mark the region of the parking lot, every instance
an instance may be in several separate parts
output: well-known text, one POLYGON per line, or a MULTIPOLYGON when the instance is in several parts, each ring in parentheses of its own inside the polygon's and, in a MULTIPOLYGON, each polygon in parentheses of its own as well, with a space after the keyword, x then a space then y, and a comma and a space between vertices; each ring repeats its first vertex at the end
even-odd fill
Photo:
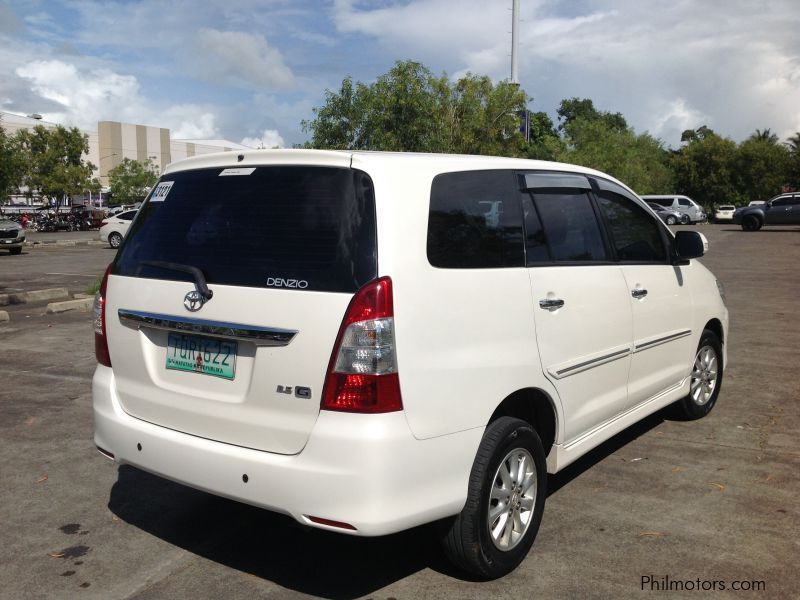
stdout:
MULTIPOLYGON (((730 312, 729 359, 718 404, 707 419, 691 422, 675 420, 664 410, 606 443, 550 480, 544 519, 534 547, 521 567, 501 581, 479 582, 463 577, 445 562, 434 540, 435 525, 381 538, 357 538, 308 529, 287 518, 200 492, 128 467, 119 468, 96 452, 92 440, 91 379, 95 362, 90 312, 46 313, 42 302, 4 306, 11 320, 0 324, 0 483, 0 522, 3 526, 3 557, 0 561, 0 598, 285 598, 311 596, 330 598, 639 598, 662 595, 651 584, 671 580, 716 582, 715 591, 673 592, 669 597, 800 597, 795 571, 800 549, 800 451, 798 407, 800 400, 800 321, 797 311, 800 288, 800 227, 769 227, 749 234, 732 225, 696 226, 710 240, 710 251, 702 260, 725 284, 730 312), (733 591, 734 582, 751 591, 733 591)), ((115 253, 103 245, 39 244, 14 257, 0 252, 0 293, 62 286, 79 293, 98 278, 115 253)), ((94 234, 52 234, 50 239, 97 239, 94 234)))

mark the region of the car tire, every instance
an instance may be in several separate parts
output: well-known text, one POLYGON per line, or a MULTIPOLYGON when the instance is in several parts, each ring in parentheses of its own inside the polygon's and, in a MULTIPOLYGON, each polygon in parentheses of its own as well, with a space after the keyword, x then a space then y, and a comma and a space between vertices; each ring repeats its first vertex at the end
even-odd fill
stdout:
POLYGON ((22 250, 22 247, 17 247, 15 248, 11 248, 10 250, 10 254, 15 255, 17 255, 21 254, 22 250))
POLYGON ((691 223, 690 217, 686 214, 683 214, 681 217, 681 224, 685 225, 691 223))
POLYGON ((116 232, 112 232, 108 237, 108 241, 110 246, 115 249, 119 247, 122 241, 122 236, 116 232))
POLYGON ((442 541, 445 554, 456 566, 469 573, 484 579, 496 579, 514 570, 528 554, 540 526, 546 497, 547 475, 544 449, 538 434, 529 423, 516 418, 501 417, 487 427, 478 450, 469 479, 467 501, 460 514, 445 523, 442 541))
POLYGON ((723 359, 722 346, 719 339, 715 333, 709 330, 704 330, 700 340, 693 364, 690 379, 690 393, 678 402, 677 406, 682 417, 688 420, 694 420, 704 417, 713 409, 720 392, 723 375, 723 359))
POLYGON ((673 216, 669 215, 671 216, 666 217, 666 224, 670 225, 674 225, 677 223, 677 219, 673 216))
POLYGON ((748 231, 758 231, 762 225, 761 220, 757 216, 753 215, 748 215, 743 218, 741 226, 743 230, 748 231))

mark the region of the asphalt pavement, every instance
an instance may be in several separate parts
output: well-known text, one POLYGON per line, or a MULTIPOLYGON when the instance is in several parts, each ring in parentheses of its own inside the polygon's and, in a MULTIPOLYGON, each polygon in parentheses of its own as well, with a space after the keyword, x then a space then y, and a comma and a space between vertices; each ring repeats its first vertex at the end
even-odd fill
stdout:
MULTIPOLYGON (((551 479, 543 523, 531 553, 517 571, 498 581, 478 583, 448 566, 433 539, 434 525, 382 538, 364 539, 308 529, 287 518, 200 492, 128 467, 119 468, 96 452, 92 443, 91 380, 94 364, 91 316, 87 311, 45 316, 43 304, 8 306, 12 321, 0 325, 0 517, 4 552, 0 565, 0 598, 294 598, 298 597, 399 599, 408 598, 800 598, 795 566, 800 552, 800 439, 800 385, 795 375, 800 359, 800 321, 796 311, 800 294, 800 228, 771 228, 748 234, 733 226, 711 225, 700 228, 712 245, 703 261, 725 283, 730 314, 729 359, 718 404, 707 419, 691 422, 674 420, 666 409, 616 437, 551 479), (684 592, 658 592, 671 581, 681 582, 684 592), (753 590, 734 592, 734 581, 753 590)), ((99 246, 33 247, 18 256, 0 254, 0 288, 80 286, 101 274, 114 252, 99 246)))

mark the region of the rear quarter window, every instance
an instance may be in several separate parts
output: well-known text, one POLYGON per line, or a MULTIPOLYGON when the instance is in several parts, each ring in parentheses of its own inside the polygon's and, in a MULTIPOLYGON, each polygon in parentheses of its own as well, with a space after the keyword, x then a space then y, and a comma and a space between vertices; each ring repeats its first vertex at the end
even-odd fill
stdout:
POLYGON ((427 241, 427 257, 432 266, 442 268, 496 268, 525 266, 522 218, 522 211, 515 183, 514 172, 509 170, 488 170, 447 173, 436 176, 432 182, 427 241))
POLYGON ((119 252, 112 273, 124 276, 189 281, 191 277, 181 272, 144 265, 146 261, 174 262, 199 267, 209 283, 254 287, 280 287, 333 292, 353 292, 377 275, 377 254, 374 197, 371 179, 362 171, 344 168, 292 166, 262 166, 245 175, 222 176, 222 167, 178 172, 164 176, 154 189, 159 191, 159 200, 149 199, 140 210, 119 252))

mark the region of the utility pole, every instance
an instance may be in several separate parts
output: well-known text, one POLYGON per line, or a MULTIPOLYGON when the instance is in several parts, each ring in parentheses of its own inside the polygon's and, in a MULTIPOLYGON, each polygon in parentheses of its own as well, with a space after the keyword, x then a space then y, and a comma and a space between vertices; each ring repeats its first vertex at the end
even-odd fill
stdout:
POLYGON ((520 0, 512 0, 512 41, 511 64, 511 83, 515 85, 519 85, 518 70, 519 31, 519 16, 520 0))

